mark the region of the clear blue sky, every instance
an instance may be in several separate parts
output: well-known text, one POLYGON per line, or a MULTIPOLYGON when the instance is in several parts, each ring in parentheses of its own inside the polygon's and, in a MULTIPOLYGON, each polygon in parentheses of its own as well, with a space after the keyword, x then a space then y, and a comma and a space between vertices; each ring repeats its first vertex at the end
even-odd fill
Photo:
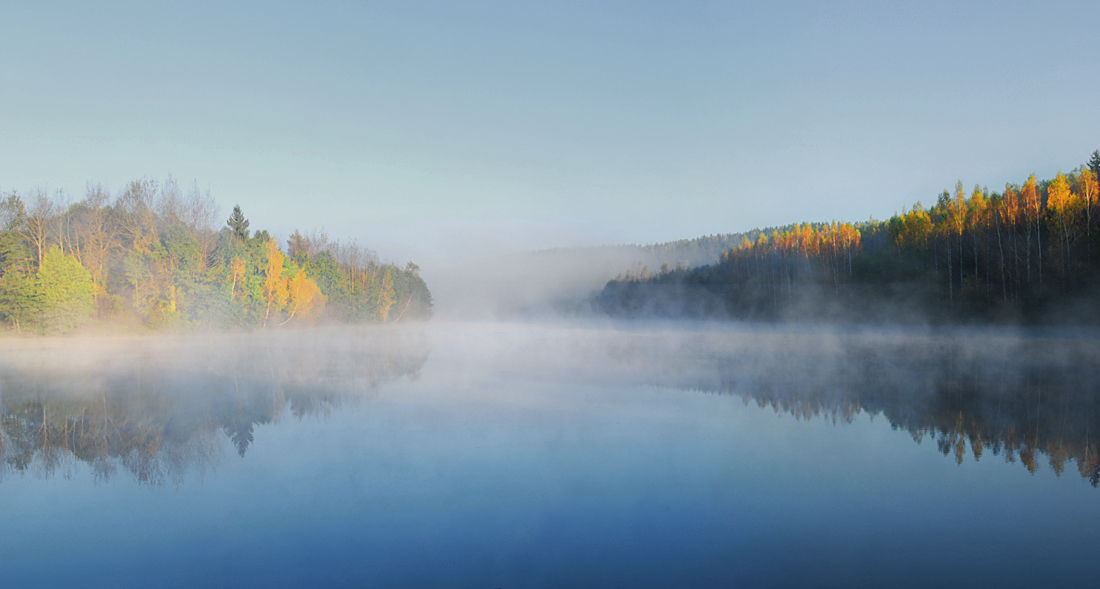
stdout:
POLYGON ((89 179, 117 189, 134 176, 173 177, 209 187, 227 215, 234 202, 241 204, 253 225, 284 235, 294 228, 319 228, 373 247, 386 259, 437 262, 460 256, 561 246, 621 242, 646 243, 804 220, 880 218, 962 181, 997 186, 1076 167, 1100 144, 1100 2, 913 2, 908 8, 885 2, 557 2, 335 3, 96 3, 4 2, 0 12, 0 190, 65 189, 79 199, 89 179))

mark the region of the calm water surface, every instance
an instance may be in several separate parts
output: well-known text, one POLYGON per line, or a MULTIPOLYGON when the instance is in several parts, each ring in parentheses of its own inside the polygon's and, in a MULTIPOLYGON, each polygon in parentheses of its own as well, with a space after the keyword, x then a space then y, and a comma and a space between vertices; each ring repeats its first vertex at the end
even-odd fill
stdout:
POLYGON ((819 329, 654 325, 568 326, 456 324, 392 329, 343 329, 174 338, 0 341, 0 585, 13 587, 98 586, 385 586, 521 587, 558 586, 1094 586, 1100 570, 1100 496, 1096 440, 1100 435, 1100 342, 1086 334, 839 332, 819 329))

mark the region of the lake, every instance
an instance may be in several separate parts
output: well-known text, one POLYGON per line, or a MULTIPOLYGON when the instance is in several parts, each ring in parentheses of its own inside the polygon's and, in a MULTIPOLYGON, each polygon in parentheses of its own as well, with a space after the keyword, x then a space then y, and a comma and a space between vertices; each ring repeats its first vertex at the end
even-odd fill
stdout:
POLYGON ((1100 576, 1100 459, 1100 336, 1074 331, 865 329, 668 322, 583 324, 464 323, 278 331, 248 334, 0 340, 0 584, 11 587, 244 586, 518 587, 829 586, 1086 586, 1100 576))

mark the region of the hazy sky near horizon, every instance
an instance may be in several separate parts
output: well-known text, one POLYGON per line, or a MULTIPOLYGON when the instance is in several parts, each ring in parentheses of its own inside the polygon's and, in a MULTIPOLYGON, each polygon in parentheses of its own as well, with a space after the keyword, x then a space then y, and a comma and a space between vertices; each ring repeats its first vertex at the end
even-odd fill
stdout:
POLYGON ((166 177, 210 188, 225 218, 238 202, 255 227, 285 236, 293 229, 321 229, 377 249, 382 259, 436 263, 459 257, 573 245, 649 243, 807 220, 883 218, 920 199, 928 203, 957 180, 992 187, 1074 168, 1100 145, 1100 2, 912 2, 602 2, 62 3, 4 2, 0 17, 0 190, 63 189, 79 200, 89 180, 117 190, 133 177, 166 177))

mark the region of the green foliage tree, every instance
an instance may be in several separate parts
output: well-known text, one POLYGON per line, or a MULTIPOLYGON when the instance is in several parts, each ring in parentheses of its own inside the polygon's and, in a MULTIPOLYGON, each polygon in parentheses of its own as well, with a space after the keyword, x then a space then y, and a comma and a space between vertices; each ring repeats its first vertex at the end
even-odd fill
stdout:
POLYGON ((89 185, 86 198, 72 205, 62 192, 52 197, 40 189, 23 196, 13 193, 0 197, 0 319, 16 330, 27 328, 51 332, 71 331, 86 319, 84 270, 91 275, 93 304, 102 319, 116 319, 153 329, 232 328, 251 329, 290 323, 384 321, 397 300, 406 301, 410 292, 418 302, 408 317, 430 317, 430 294, 411 262, 403 270, 391 264, 380 264, 375 253, 354 243, 330 242, 324 233, 307 236, 295 230, 284 253, 266 230, 249 231, 249 223, 238 205, 219 232, 213 226, 217 214, 211 201, 195 188, 186 198, 172 178, 162 183, 145 179, 129 182, 114 199, 99 185, 89 185))
POLYGON ((21 332, 23 326, 32 321, 39 315, 39 299, 37 295, 37 287, 35 278, 19 267, 8 271, 0 278, 0 317, 7 321, 17 332, 21 332))
POLYGON ((63 254, 59 247, 55 246, 46 251, 37 278, 38 316, 36 322, 40 330, 47 333, 60 333, 71 332, 85 323, 90 317, 94 309, 92 277, 73 256, 63 254))

